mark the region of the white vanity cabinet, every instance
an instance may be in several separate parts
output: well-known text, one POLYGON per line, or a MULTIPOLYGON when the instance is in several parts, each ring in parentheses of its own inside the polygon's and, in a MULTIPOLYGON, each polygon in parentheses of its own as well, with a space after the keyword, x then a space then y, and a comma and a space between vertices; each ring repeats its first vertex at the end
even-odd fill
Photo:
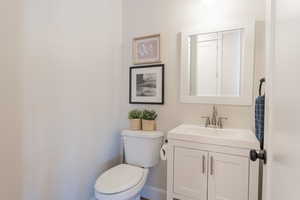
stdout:
MULTIPOLYGON (((210 136, 209 132, 205 132, 204 128, 194 129, 194 131, 186 131, 183 127, 189 127, 189 125, 182 125, 169 132, 168 137, 168 175, 167 200, 258 200, 258 162, 252 162, 249 158, 249 152, 251 148, 258 148, 259 144, 256 140, 254 135, 246 135, 247 134, 254 134, 250 131, 243 132, 233 138, 230 137, 230 130, 225 130, 217 136, 212 132, 210 136), (198 135, 197 131, 203 132, 198 135), (226 137, 221 135, 227 133, 226 137), (235 141, 238 144, 234 145, 235 141), (245 137, 242 137, 244 133, 245 137)), ((238 133, 236 131, 232 136, 238 133)))
POLYGON ((249 159, 245 157, 228 155, 219 153, 210 153, 209 158, 210 171, 208 177, 208 200, 248 200, 249 184, 249 159))
POLYGON ((183 195, 197 199, 206 199, 207 183, 207 164, 208 152, 186 148, 176 147, 174 150, 174 166, 173 170, 174 178, 173 182, 174 184, 174 192, 183 195))

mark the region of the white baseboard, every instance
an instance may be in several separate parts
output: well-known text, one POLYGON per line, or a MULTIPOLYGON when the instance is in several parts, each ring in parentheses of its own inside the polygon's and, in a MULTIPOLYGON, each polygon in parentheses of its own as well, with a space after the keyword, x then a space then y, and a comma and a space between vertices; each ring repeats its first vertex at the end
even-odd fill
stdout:
POLYGON ((151 186, 149 186, 145 185, 141 193, 141 196, 150 200, 166 200, 166 191, 162 189, 151 186))

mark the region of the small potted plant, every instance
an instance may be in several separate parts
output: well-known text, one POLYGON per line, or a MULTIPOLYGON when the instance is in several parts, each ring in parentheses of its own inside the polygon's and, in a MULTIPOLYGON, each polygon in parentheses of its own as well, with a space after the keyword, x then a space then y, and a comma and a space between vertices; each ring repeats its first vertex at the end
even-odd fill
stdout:
POLYGON ((128 115, 128 117, 130 121, 130 129, 135 130, 141 130, 141 125, 142 111, 141 111, 137 109, 133 109, 135 110, 131 110, 128 115))
POLYGON ((152 131, 156 130, 156 121, 155 121, 157 117, 158 116, 156 111, 152 110, 144 110, 142 116, 142 129, 145 131, 152 131))

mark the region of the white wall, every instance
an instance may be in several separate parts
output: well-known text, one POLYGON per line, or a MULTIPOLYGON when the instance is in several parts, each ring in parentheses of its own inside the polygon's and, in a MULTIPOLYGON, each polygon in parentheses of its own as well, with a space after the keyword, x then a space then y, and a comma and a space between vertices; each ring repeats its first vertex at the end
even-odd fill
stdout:
POLYGON ((268 29, 267 39, 268 43, 267 48, 267 89, 266 108, 267 114, 265 138, 265 147, 268 153, 268 163, 264 167, 264 182, 263 186, 264 200, 279 200, 283 199, 298 200, 300 195, 299 184, 300 172, 299 174, 300 162, 299 156, 300 148, 299 143, 300 139, 299 130, 299 118, 298 113, 300 110, 299 101, 300 103, 299 87, 300 81, 299 77, 300 69, 299 71, 300 41, 299 37, 300 31, 300 2, 288 0, 267 0, 267 31, 268 29))
MULTIPOLYGON (((256 84, 259 77, 263 76, 264 68, 264 25, 262 22, 264 19, 264 0, 258 0, 188 0, 184 1, 180 0, 151 0, 124 0, 123 7, 123 66, 123 77, 122 116, 121 127, 128 127, 127 112, 134 107, 147 108, 153 108, 159 111, 158 127, 165 132, 184 122, 191 123, 201 123, 201 116, 206 116, 211 113, 212 105, 186 104, 179 103, 179 42, 178 33, 183 30, 198 27, 202 25, 212 25, 238 23, 251 20, 256 20, 260 21, 257 26, 256 57, 255 63, 256 77, 256 84), (162 45, 163 61, 166 65, 165 90, 165 98, 166 104, 163 106, 134 106, 128 104, 128 67, 132 65, 131 58, 131 45, 133 37, 147 35, 155 33, 162 33, 162 45)), ((253 107, 223 106, 218 106, 219 112, 221 116, 225 116, 229 118, 225 123, 225 127, 246 128, 253 128, 253 107)), ((160 166, 155 168, 151 173, 147 184, 149 185, 161 188, 166 188, 166 177, 165 162, 160 166)))
POLYGON ((86 200, 92 197, 96 178, 106 169, 119 162, 120 144, 118 127, 119 111, 119 81, 121 61, 121 0, 93 0, 89 1, 73 0, 25 0, 24 7, 24 35, 23 40, 24 54, 23 61, 24 66, 22 70, 23 78, 23 89, 24 107, 23 111, 24 127, 23 140, 24 166, 24 200, 86 200))
MULTIPOLYGON (((0 195, 1 199, 21 200, 21 184, 22 182, 24 200, 62 200, 69 199, 76 200, 89 199, 93 194, 94 181, 100 173, 119 161, 119 127, 124 128, 128 126, 127 113, 131 108, 145 106, 132 106, 127 103, 128 95, 128 68, 131 64, 131 42, 133 37, 156 33, 162 33, 163 60, 166 65, 166 106, 146 106, 158 110, 160 115, 158 123, 161 130, 166 131, 183 122, 200 123, 200 116, 211 113, 211 105, 180 104, 179 99, 179 45, 177 33, 183 29, 205 24, 221 24, 253 19, 264 20, 264 0, 250 0, 190 0, 186 1, 178 0, 123 0, 123 8, 120 0, 83 1, 75 0, 11 0, 0 3, 0 67, 0 111, 1 132, 0 153, 0 195), (119 50, 123 38, 123 68, 120 67, 122 54, 119 50), (19 46, 23 45, 23 62, 21 66, 19 46), (121 78, 123 87, 118 83, 121 78)), ((224 125, 229 127, 252 128, 253 108, 226 106, 219 106, 220 114, 230 118, 224 125)), ((259 23, 256 58, 256 81, 263 73, 263 24, 259 23)), ((148 184, 160 188, 165 188, 166 174, 164 163, 152 171, 148 184)))
POLYGON ((19 62, 20 58, 20 40, 21 18, 21 5, 19 0, 0 1, 0 199, 20 200, 21 194, 21 125, 21 120, 20 116, 21 112, 21 107, 20 103, 21 99, 20 92, 19 62))

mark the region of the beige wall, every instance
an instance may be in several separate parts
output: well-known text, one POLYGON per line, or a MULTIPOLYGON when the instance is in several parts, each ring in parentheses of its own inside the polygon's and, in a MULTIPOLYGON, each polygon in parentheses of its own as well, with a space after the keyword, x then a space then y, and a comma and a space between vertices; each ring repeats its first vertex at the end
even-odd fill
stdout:
POLYGON ((22 116, 24 120, 23 149, 24 163, 23 167, 24 179, 23 200, 87 200, 93 196, 95 180, 104 170, 119 162, 120 144, 118 127, 119 83, 121 57, 120 53, 121 41, 121 0, 82 1, 76 0, 25 0, 24 11, 24 24, 23 43, 24 51, 22 77, 24 112, 22 116))
POLYGON ((21 99, 19 70, 20 52, 20 40, 21 18, 21 1, 17 0, 12 0, 8 1, 1 1, 0 4, 0 138, 0 199, 20 200, 21 194, 21 148, 22 144, 21 137, 21 120, 20 116, 21 112, 21 104, 20 106, 21 99))
MULTIPOLYGON (((189 0, 185 1, 179 0, 154 0, 150 1, 146 0, 124 0, 123 7, 123 77, 122 116, 121 127, 128 127, 127 112, 134 107, 145 108, 152 108, 159 111, 158 127, 165 132, 184 122, 189 123, 203 123, 200 117, 210 115, 212 107, 211 105, 190 104, 183 104, 179 102, 179 48, 178 33, 183 30, 213 24, 229 25, 232 23, 241 23, 245 21, 255 20, 259 21, 257 26, 256 57, 255 63, 256 77, 256 81, 263 75, 264 67, 264 32, 263 28, 264 14, 264 1, 260 0, 248 1, 250 0, 189 0), (128 104, 128 67, 132 65, 131 58, 131 43, 133 37, 147 35, 155 33, 162 33, 162 50, 166 73, 165 82, 165 106, 134 106, 128 104)), ((253 107, 225 106, 218 106, 219 112, 221 116, 225 116, 229 118, 225 123, 225 127, 244 128, 253 128, 253 107)), ((166 177, 165 162, 160 166, 153 169, 148 180, 148 184, 157 187, 162 188, 166 188, 166 177)))

